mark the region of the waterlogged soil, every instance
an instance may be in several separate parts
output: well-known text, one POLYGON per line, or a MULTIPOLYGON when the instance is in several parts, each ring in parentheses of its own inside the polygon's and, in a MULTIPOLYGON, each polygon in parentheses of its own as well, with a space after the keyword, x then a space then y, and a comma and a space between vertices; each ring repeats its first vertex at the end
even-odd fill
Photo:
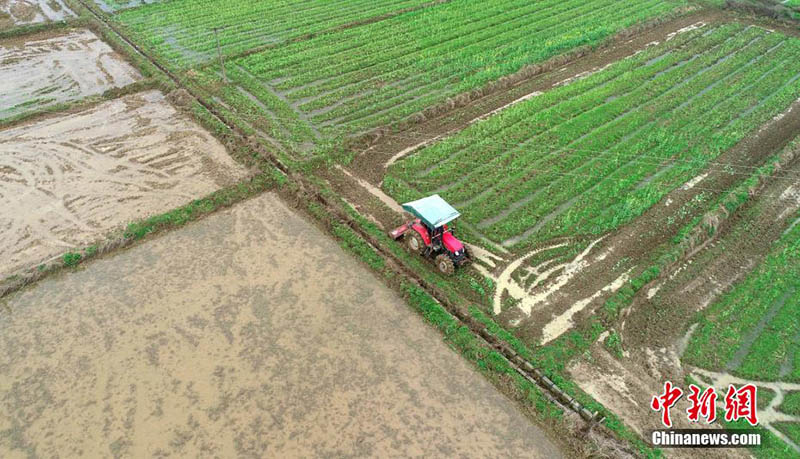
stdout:
POLYGON ((17 38, 0 41, 0 120, 35 111, 57 104, 80 99, 92 95, 100 94, 110 89, 127 86, 140 78, 139 73, 90 30, 76 30, 62 35, 31 38, 17 38))
POLYGON ((12 25, 22 25, 39 23, 49 21, 59 21, 75 17, 75 15, 66 5, 63 0, 0 0, 0 25, 2 23, 4 15, 12 25))
POLYGON ((70 273, 47 279, 4 300, 0 312, 0 457, 33 456, 327 457, 331 456, 526 457, 561 457, 560 451, 486 380, 441 340, 441 336, 359 263, 315 227, 293 213, 269 193, 70 273))
POLYGON ((95 242, 112 229, 147 216, 167 211, 233 183, 246 174, 232 159, 219 142, 186 116, 179 114, 158 91, 147 91, 100 104, 78 113, 51 117, 0 131, 0 229, 3 235, 0 242, 0 277, 19 269, 33 265, 76 247, 83 247, 95 242))

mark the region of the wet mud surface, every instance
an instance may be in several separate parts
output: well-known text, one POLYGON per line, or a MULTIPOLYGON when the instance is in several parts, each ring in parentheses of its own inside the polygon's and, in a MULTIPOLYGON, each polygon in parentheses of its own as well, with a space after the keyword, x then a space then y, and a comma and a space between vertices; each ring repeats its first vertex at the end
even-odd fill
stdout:
POLYGON ((299 457, 318 456, 559 457, 559 451, 505 398, 451 349, 401 300, 321 232, 268 194, 70 273, 51 278, 0 302, 0 448, 2 458, 30 454, 45 456, 218 456, 299 457))
POLYGON ((101 94, 107 90, 127 86, 140 78, 139 73, 125 61, 95 34, 87 30, 78 30, 61 35, 22 39, 18 38, 0 41, 0 120, 35 111, 60 103, 81 99, 87 96, 101 94))
POLYGON ((66 5, 63 0, 0 0, 0 25, 7 21, 9 26, 18 25, 34 24, 49 21, 59 21, 75 17, 75 15, 66 5))
POLYGON ((149 91, 120 98, 78 113, 53 117, 0 131, 0 232, 0 275, 8 275, 14 270, 35 264, 73 248, 93 244, 106 232, 137 219, 172 209, 234 182, 246 174, 228 155, 224 147, 206 131, 168 104, 160 92, 149 91))

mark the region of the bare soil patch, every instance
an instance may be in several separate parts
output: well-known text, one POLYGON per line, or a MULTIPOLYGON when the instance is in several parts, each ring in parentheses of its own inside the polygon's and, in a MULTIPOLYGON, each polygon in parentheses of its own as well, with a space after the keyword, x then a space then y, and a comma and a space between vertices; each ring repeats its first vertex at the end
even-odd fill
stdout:
POLYGON ((333 456, 412 457, 561 457, 560 451, 507 399, 447 345, 405 303, 312 224, 298 217, 273 195, 264 195, 111 257, 94 262, 81 271, 47 279, 0 303, 0 370, 5 377, 0 379, 0 456, 110 456, 329 457, 333 456))
POLYGON ((87 30, 77 30, 61 35, 40 35, 33 38, 16 38, 0 42, 0 120, 42 109, 55 104, 76 100, 92 95, 100 94, 110 89, 124 87, 140 79, 140 74, 95 34, 87 30))
POLYGON ((0 198, 0 226, 4 236, 0 244, 0 276, 75 248, 95 242, 105 233, 128 222, 172 209, 234 182, 246 174, 228 155, 224 147, 207 132, 169 105, 159 91, 148 91, 104 103, 79 113, 53 117, 0 131, 0 198))

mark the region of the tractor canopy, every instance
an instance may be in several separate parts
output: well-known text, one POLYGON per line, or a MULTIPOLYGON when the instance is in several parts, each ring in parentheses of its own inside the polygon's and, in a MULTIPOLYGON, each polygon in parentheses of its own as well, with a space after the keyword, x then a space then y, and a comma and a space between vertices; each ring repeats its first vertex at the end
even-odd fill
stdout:
POLYGON ((438 228, 454 220, 460 216, 460 213, 437 194, 428 197, 407 203, 402 205, 403 209, 420 219, 424 224, 430 228, 438 228))

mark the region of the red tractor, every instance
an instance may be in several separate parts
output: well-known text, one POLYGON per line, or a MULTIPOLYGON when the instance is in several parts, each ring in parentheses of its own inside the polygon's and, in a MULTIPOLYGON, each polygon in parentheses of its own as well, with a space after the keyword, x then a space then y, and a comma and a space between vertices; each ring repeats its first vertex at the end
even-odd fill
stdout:
POLYGON ((409 212, 416 218, 388 233, 395 240, 405 237, 407 247, 413 252, 434 259, 437 267, 443 273, 449 275, 453 274, 456 267, 461 266, 469 262, 469 257, 465 245, 454 236, 447 224, 459 217, 460 213, 446 202, 438 194, 402 205, 403 209, 409 212))

